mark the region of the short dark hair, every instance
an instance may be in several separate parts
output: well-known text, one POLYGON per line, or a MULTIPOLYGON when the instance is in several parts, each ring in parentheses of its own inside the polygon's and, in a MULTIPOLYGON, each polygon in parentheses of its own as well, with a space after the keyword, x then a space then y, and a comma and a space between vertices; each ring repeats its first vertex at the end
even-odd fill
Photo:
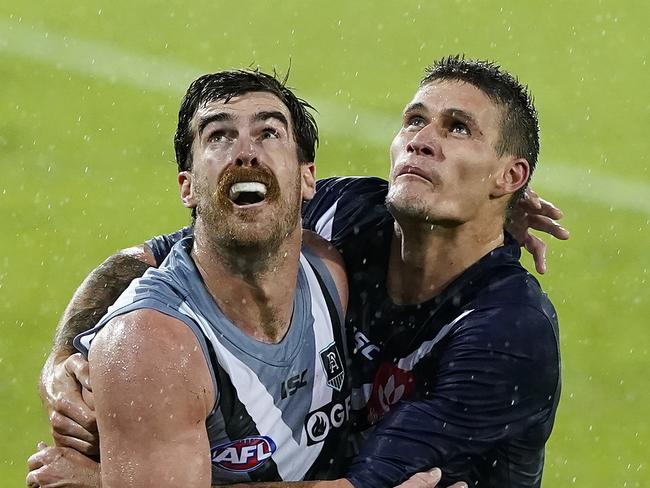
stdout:
MULTIPOLYGON (((439 80, 448 80, 465 82, 475 86, 491 99, 494 103, 503 108, 499 139, 495 148, 499 156, 507 154, 520 158, 526 158, 530 167, 529 181, 536 165, 540 147, 538 117, 533 98, 527 86, 520 83, 518 79, 492 61, 466 59, 461 54, 442 58, 426 69, 420 86, 439 80)), ((523 194, 526 185, 514 194, 514 201, 523 194)))
POLYGON ((288 73, 281 81, 275 73, 271 75, 256 69, 227 70, 201 76, 190 85, 181 103, 178 118, 178 124, 174 139, 175 154, 179 172, 192 169, 192 150, 193 136, 191 128, 191 122, 197 110, 211 101, 220 100, 227 102, 234 97, 253 92, 267 92, 274 95, 283 102, 289 111, 293 128, 293 134, 297 144, 297 155, 299 163, 313 162, 315 158, 315 150, 318 143, 318 128, 313 116, 308 110, 315 110, 310 104, 296 96, 286 84, 288 73))

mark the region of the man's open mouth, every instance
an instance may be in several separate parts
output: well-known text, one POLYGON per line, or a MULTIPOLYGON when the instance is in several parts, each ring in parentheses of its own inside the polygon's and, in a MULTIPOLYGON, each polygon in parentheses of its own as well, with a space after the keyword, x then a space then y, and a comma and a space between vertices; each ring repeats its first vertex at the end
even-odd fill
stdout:
POLYGON ((235 183, 231 186, 228 194, 229 198, 235 205, 242 206, 250 205, 262 202, 265 198, 267 193, 267 187, 264 183, 256 182, 249 182, 245 181, 235 183))

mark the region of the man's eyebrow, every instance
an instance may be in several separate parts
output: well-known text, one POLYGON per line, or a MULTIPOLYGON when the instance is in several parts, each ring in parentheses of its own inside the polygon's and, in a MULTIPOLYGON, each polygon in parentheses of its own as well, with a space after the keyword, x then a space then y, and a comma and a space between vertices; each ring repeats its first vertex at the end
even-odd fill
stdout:
POLYGON ((207 125, 213 122, 218 122, 229 121, 233 120, 233 116, 231 114, 224 112, 219 112, 217 113, 212 113, 200 118, 198 122, 198 132, 200 135, 207 125))
POLYGON ((262 111, 264 112, 259 112, 254 115, 253 120, 256 121, 265 121, 269 119, 275 119, 282 123, 288 131, 288 120, 282 112, 278 111, 262 111))
POLYGON ((457 108, 447 108, 441 113, 446 116, 458 118, 465 122, 470 123, 478 127, 478 122, 473 114, 464 110, 457 108))
POLYGON ((419 102, 415 102, 406 106, 403 113, 405 114, 417 111, 426 111, 427 109, 425 105, 423 103, 419 102))

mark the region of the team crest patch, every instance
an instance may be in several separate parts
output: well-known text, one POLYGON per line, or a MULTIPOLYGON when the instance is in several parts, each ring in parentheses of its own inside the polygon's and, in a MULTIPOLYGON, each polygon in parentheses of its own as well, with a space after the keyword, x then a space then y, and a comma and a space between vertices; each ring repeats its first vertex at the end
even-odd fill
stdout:
POLYGON ((222 469, 233 472, 247 472, 252 471, 260 467, 267 462, 276 449, 276 444, 270 437, 264 436, 250 436, 245 438, 218 445, 211 449, 211 456, 212 462, 222 469))
POLYGON ((327 379, 327 384, 332 388, 338 391, 341 391, 345 376, 345 373, 342 360, 335 343, 332 343, 320 352, 320 356, 327 379))

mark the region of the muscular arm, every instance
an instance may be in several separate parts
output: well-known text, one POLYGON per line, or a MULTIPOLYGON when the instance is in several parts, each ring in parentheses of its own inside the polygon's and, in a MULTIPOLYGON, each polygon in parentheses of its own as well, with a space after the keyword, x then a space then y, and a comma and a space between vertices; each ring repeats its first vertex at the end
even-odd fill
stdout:
POLYGON ((115 300, 134 278, 141 276, 148 267, 156 264, 150 249, 144 245, 122 251, 110 257, 94 270, 90 274, 79 287, 67 307, 56 330, 53 347, 41 373, 39 386, 42 400, 47 409, 52 424, 55 443, 60 446, 68 446, 90 455, 97 455, 96 429, 92 412, 81 398, 82 389, 77 380, 83 378, 79 373, 80 362, 66 361, 74 351, 72 340, 78 334, 93 327, 115 300))
POLYGON ((93 341, 88 359, 91 382, 94 388, 97 422, 101 437, 101 486, 110 487, 116 486, 145 487, 210 486, 211 478, 210 450, 205 421, 215 402, 214 388, 206 360, 196 338, 190 329, 180 321, 153 310, 138 310, 111 320, 93 341))
POLYGON ((155 260, 149 248, 144 245, 123 250, 105 260, 102 264, 91 272, 75 292, 59 323, 54 337, 53 354, 66 357, 74 352, 72 341, 75 336, 95 325, 100 318, 104 315, 107 309, 125 289, 133 279, 142 276, 148 267, 155 266, 155 260))

